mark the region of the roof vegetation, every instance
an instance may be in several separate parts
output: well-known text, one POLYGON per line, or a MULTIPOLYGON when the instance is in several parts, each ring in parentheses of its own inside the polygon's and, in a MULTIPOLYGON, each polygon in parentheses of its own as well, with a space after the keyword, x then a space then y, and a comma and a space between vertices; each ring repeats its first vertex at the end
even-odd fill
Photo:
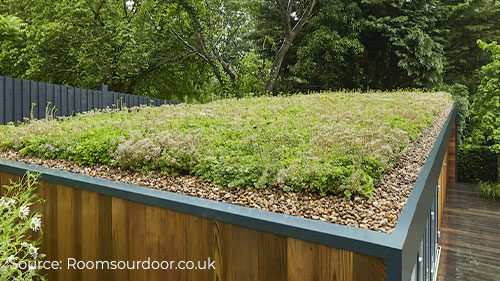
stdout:
POLYGON ((105 164, 147 173, 157 171, 170 175, 191 174, 219 185, 234 188, 279 188, 291 191, 310 191, 322 194, 360 195, 369 196, 372 192, 374 184, 395 162, 409 142, 417 140, 424 129, 431 125, 451 99, 447 93, 394 92, 390 93, 323 93, 282 97, 266 97, 222 100, 204 104, 185 104, 155 108, 135 108, 116 111, 92 112, 61 120, 39 120, 17 126, 12 125, 0 127, 0 150, 15 149, 23 156, 73 160, 82 165, 105 164))

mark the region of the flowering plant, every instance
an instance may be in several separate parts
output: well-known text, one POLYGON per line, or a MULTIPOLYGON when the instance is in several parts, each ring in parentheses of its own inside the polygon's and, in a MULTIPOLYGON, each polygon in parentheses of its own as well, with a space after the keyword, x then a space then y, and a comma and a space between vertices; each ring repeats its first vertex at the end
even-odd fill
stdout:
POLYGON ((32 210, 32 206, 41 201, 36 195, 37 182, 38 174, 28 173, 19 181, 8 184, 0 187, 2 190, 0 198, 0 280, 44 280, 45 278, 39 274, 36 268, 23 266, 19 264, 29 265, 33 265, 44 256, 39 253, 39 247, 40 242, 38 239, 41 226, 41 215, 32 210))

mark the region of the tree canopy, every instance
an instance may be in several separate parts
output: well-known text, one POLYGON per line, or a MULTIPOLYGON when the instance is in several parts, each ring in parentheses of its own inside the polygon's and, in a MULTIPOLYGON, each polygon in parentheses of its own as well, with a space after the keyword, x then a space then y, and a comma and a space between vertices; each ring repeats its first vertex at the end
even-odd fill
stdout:
POLYGON ((95 88, 104 83, 109 85, 111 90, 148 95, 167 99, 204 101, 216 98, 314 90, 359 89, 435 88, 445 84, 461 83, 472 89, 478 86, 479 70, 490 58, 475 45, 479 38, 489 42, 499 40, 500 28, 497 20, 500 15, 499 3, 492 0, 422 0, 400 1, 378 0, 206 0, 202 1, 188 0, 81 0, 67 1, 0 0, 0 27, 2 39, 0 46, 0 74, 89 88, 95 88))

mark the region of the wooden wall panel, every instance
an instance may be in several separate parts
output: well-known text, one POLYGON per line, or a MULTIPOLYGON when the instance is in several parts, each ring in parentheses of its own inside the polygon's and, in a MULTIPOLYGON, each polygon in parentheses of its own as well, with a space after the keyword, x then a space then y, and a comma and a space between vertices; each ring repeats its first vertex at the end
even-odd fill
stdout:
POLYGON ((323 280, 339 281, 340 280, 353 280, 353 258, 354 254, 353 252, 329 247, 328 246, 320 245, 319 247, 320 261, 321 261, 320 265, 322 269, 320 279, 323 280))
POLYGON ((354 254, 353 259, 353 281, 362 281, 385 280, 386 278, 386 270, 384 263, 381 259, 361 254, 354 254))
MULTIPOLYGON (((112 198, 112 218, 111 222, 112 226, 112 255, 113 259, 118 260, 126 260, 129 255, 129 240, 128 221, 129 223, 126 201, 116 198, 112 198)), ((127 281, 129 280, 128 275, 126 271, 118 270, 113 270, 112 275, 112 280, 120 280, 127 281)))
MULTIPOLYGON (((81 241, 77 241, 76 225, 77 221, 75 214, 76 211, 75 206, 75 198, 78 191, 58 185, 57 186, 56 198, 47 198, 47 201, 56 200, 58 204, 56 204, 56 214, 58 222, 57 227, 57 260, 66 263, 69 258, 77 258, 77 251, 76 251, 78 244, 81 244, 81 241)), ((77 279, 81 272, 76 270, 69 270, 67 264, 61 268, 58 273, 58 280, 73 280, 77 279)), ((56 257, 46 257, 50 260, 56 257)), ((94 245, 86 245, 86 247, 91 247, 94 245)))
POLYGON ((319 280, 319 245, 312 243, 303 241, 297 239, 287 238, 287 262, 288 281, 301 281, 306 280, 315 281, 319 280))
POLYGON ((452 130, 451 135, 449 142, 448 149, 448 154, 447 173, 447 177, 449 182, 456 182, 456 124, 455 122, 452 126, 452 130))
POLYGON ((444 209, 446 205, 446 193, 448 185, 452 183, 456 182, 456 124, 454 123, 451 130, 451 135, 445 155, 443 162, 440 176, 438 180, 438 183, 440 187, 438 197, 438 205, 439 203, 438 212, 438 227, 440 231, 441 229, 444 209))
MULTIPOLYGON (((42 250, 47 256, 47 260, 63 261, 63 270, 48 270, 47 275, 50 280, 121 280, 217 281, 280 281, 291 280, 330 281, 385 280, 386 268, 384 260, 326 246, 234 225, 128 201, 74 188, 42 182, 38 193, 47 200, 43 205, 35 207, 43 216, 43 225, 42 250), (136 260, 179 261, 186 260, 201 261, 201 267, 208 258, 216 261, 214 270, 182 270, 174 268, 167 270, 66 270, 67 258, 74 258, 80 261, 131 261, 136 260)), ((8 183, 9 179, 19 179, 15 176, 0 173, 0 183, 8 183)))
POLYGON ((287 281, 287 241, 286 237, 270 233, 263 232, 259 232, 258 252, 259 256, 259 281, 287 281))

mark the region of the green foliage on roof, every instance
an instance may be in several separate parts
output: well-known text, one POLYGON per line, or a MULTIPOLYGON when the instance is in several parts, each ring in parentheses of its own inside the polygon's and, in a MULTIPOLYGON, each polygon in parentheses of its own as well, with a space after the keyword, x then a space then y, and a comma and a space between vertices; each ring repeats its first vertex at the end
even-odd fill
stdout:
POLYGON ((88 113, 62 120, 40 120, 17 126, 12 125, 0 127, 0 149, 16 149, 23 155, 57 159, 70 159, 82 165, 105 164, 142 172, 159 171, 168 175, 191 174, 216 184, 233 188, 279 188, 292 191, 306 190, 323 194, 360 195, 369 196, 376 181, 393 165, 404 148, 412 141, 417 140, 424 129, 431 125, 451 99, 447 93, 394 92, 390 93, 323 93, 282 97, 266 97, 222 100, 206 104, 185 104, 155 108, 136 108, 114 111, 88 113))

